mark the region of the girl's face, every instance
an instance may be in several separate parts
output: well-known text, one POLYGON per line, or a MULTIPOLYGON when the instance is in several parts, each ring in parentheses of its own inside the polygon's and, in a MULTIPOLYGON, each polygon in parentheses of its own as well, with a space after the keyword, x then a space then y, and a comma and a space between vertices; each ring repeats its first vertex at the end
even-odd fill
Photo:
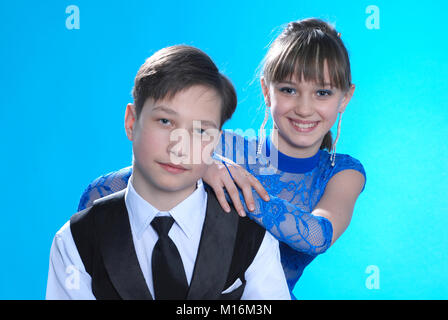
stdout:
POLYGON ((274 138, 273 142, 279 151, 289 156, 301 158, 311 157, 317 153, 326 134, 333 126, 337 118, 338 113, 343 113, 354 92, 354 85, 346 93, 340 89, 330 86, 330 80, 327 68, 325 66, 325 82, 323 86, 314 82, 310 82, 294 77, 290 79, 286 79, 281 82, 266 83, 263 78, 261 82, 266 104, 271 110, 271 114, 273 118, 274 128, 278 130, 278 140, 274 138))

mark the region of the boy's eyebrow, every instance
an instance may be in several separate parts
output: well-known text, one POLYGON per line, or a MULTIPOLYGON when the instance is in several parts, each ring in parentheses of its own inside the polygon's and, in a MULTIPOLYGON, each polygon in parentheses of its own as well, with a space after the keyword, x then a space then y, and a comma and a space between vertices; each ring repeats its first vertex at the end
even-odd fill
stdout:
POLYGON ((170 114, 177 115, 178 113, 174 110, 165 106, 161 105, 159 106, 158 106, 154 108, 153 107, 153 111, 163 111, 170 114))
POLYGON ((216 122, 205 120, 199 120, 201 121, 201 126, 203 123, 206 127, 207 126, 215 128, 219 128, 218 127, 215 123, 216 122))
MULTIPOLYGON (((153 108, 152 111, 161 111, 174 115, 178 115, 178 113, 174 110, 165 106, 161 105, 153 108)), ((199 120, 197 121, 201 121, 201 125, 210 126, 208 127, 218 128, 214 121, 204 120, 199 120)))

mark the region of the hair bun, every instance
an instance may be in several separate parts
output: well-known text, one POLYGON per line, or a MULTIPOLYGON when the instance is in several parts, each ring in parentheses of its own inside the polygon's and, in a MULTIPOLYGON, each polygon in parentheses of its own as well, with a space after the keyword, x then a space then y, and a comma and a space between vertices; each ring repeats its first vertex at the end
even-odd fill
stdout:
POLYGON ((328 23, 320 19, 314 18, 308 18, 302 20, 291 22, 288 25, 286 29, 291 32, 298 32, 308 30, 319 30, 323 32, 324 33, 340 38, 340 33, 336 31, 334 27, 328 23))

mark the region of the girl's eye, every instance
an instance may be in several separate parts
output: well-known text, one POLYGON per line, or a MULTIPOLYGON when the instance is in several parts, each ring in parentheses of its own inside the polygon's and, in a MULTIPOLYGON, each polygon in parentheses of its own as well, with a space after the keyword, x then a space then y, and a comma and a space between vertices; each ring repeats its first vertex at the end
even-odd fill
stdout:
POLYGON ((291 95, 296 93, 296 90, 294 88, 286 87, 282 87, 281 89, 280 87, 280 91, 286 94, 287 94, 291 95))
POLYGON ((323 97, 330 96, 332 95, 332 91, 330 90, 318 90, 316 93, 318 97, 323 97))

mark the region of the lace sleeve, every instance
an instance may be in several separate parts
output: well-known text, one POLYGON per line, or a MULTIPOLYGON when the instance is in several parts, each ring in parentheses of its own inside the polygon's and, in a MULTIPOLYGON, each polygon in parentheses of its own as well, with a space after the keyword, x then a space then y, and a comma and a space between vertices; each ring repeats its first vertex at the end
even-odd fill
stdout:
POLYGON ((126 188, 129 178, 132 173, 132 167, 127 167, 118 171, 112 172, 105 175, 99 177, 89 184, 81 196, 80 201, 78 207, 78 212, 88 207, 92 206, 93 202, 98 199, 126 188))
MULTIPOLYGON (((276 238, 280 241, 285 243, 293 249, 297 251, 312 255, 317 255, 323 253, 330 247, 333 233, 332 223, 324 217, 316 216, 309 212, 304 211, 285 200, 269 194, 271 200, 267 202, 260 198, 256 191, 252 191, 255 203, 255 210, 250 212, 246 206, 241 190, 240 193, 240 199, 248 216, 267 230, 276 238)), ((226 194, 227 199, 230 203, 230 197, 226 194)))

